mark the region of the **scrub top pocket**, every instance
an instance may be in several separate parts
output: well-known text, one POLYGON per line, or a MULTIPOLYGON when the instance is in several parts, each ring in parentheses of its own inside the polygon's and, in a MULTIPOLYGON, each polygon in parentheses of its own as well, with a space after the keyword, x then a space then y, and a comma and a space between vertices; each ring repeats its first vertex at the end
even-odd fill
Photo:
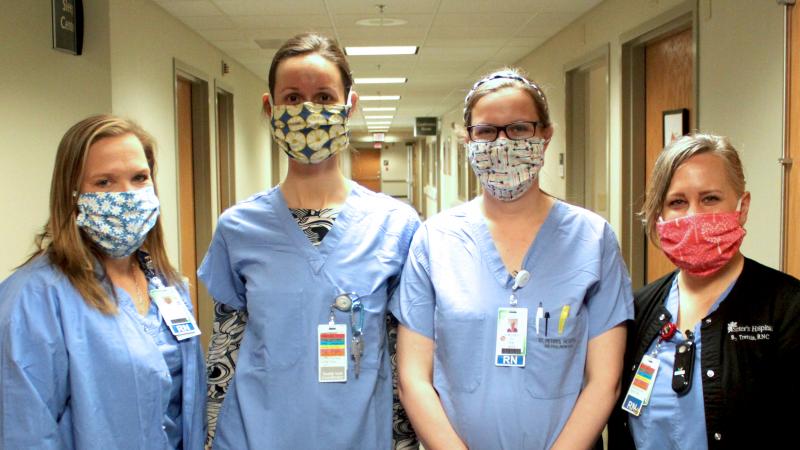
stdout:
POLYGON ((434 380, 437 388, 451 389, 455 391, 468 392, 474 392, 482 382, 484 369, 487 364, 491 364, 491 357, 486 355, 484 343, 487 323, 486 316, 482 314, 469 314, 449 312, 446 316, 437 310, 436 319, 437 324, 436 345, 436 354, 434 370, 434 380), (436 363, 440 363, 441 367, 436 367, 436 363))
POLYGON ((296 364, 304 352, 313 354, 314 349, 304 348, 304 344, 309 340, 307 336, 313 336, 314 331, 309 326, 306 312, 307 308, 302 291, 292 291, 271 290, 263 292, 254 292, 248 296, 248 312, 250 316, 243 341, 243 349, 244 343, 250 340, 258 344, 252 348, 250 354, 253 367, 266 370, 283 369, 288 368, 296 364))
POLYGON ((539 332, 537 336, 535 316, 528 321, 528 360, 525 368, 526 388, 532 397, 543 399, 556 398, 579 391, 583 380, 586 351, 586 311, 579 302, 572 304, 558 305, 546 303, 544 311, 549 313, 549 320, 539 319, 539 332), (560 319, 566 305, 570 309, 562 325, 560 319), (547 332, 545 337, 545 327, 547 332))

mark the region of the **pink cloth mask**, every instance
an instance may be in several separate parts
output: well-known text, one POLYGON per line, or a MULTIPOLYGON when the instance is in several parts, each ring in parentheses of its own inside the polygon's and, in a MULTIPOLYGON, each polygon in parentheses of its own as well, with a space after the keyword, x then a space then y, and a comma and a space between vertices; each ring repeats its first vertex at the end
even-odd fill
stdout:
POLYGON ((682 270, 693 276, 706 277, 715 273, 725 266, 738 251, 746 233, 739 222, 740 215, 739 206, 735 212, 725 213, 713 213, 695 214, 666 221, 660 220, 656 225, 662 250, 671 261, 682 270))

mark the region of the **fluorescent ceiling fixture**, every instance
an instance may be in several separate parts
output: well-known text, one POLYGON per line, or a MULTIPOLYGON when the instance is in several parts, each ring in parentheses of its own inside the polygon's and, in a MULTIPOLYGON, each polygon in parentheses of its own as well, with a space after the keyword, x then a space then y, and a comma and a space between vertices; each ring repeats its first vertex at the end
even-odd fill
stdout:
POLYGON ((371 115, 369 116, 364 116, 366 120, 367 119, 391 119, 394 117, 391 115, 371 115))
POLYGON ((366 112, 369 111, 395 111, 397 107, 366 107, 361 109, 361 110, 366 112))
POLYGON ((351 56, 380 55, 412 55, 418 53, 418 46, 365 46, 363 47, 345 47, 345 51, 346 55, 351 56))
POLYGON ((405 83, 408 79, 404 77, 374 77, 372 78, 354 78, 354 84, 396 84, 405 83))
POLYGON ((367 125, 387 125, 387 126, 391 124, 391 121, 366 121, 367 125))
POLYGON ((364 101, 381 101, 400 100, 400 95, 365 95, 363 96, 359 96, 359 100, 364 101))

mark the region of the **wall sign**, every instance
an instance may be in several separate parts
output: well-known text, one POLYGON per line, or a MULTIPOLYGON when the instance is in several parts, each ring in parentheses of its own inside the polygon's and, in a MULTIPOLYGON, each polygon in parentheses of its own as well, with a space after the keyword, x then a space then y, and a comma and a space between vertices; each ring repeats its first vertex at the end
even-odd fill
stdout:
POLYGON ((437 117, 417 117, 415 121, 414 136, 437 136, 437 117))
POLYGON ((76 55, 81 55, 82 51, 83 37, 83 7, 82 0, 52 0, 53 49, 59 50, 76 55))

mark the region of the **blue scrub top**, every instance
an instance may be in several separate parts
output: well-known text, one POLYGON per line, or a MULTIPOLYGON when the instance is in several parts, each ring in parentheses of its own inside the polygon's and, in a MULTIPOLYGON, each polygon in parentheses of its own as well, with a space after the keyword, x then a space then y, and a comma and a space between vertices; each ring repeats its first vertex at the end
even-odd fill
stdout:
MULTIPOLYGON (((649 403, 642 408, 640 416, 629 415, 629 425, 637 450, 656 450, 666 448, 677 450, 703 450, 708 448, 708 441, 705 417, 701 363, 702 342, 701 335, 701 325, 699 321, 694 328, 695 350, 691 389, 686 395, 680 396, 672 389, 672 374, 674 370, 675 350, 677 345, 686 339, 685 333, 678 330, 671 339, 658 345, 659 339, 654 340, 646 353, 652 356, 658 347, 657 357, 660 361, 649 403)), ((680 299, 677 275, 673 281, 665 305, 672 318, 678 318, 680 299)), ((708 311, 706 317, 716 311, 733 287, 735 280, 720 296, 708 311)), ((628 386, 623 386, 623 391, 627 390, 628 386)))
MULTIPOLYGON (((163 395, 168 396, 168 406, 164 420, 164 425, 171 448, 182 448, 182 371, 182 357, 179 342, 170 331, 162 317, 156 303, 152 300, 146 317, 139 314, 129 297, 120 296, 120 306, 123 311, 139 322, 145 331, 153 340, 162 354, 170 374, 170 387, 168 391, 164 391, 163 395)), ((158 288, 150 282, 147 290, 158 288)))
POLYGON ((541 449, 551 447, 567 421, 582 387, 588 340, 633 317, 632 293, 628 273, 620 256, 617 241, 609 225, 600 217, 583 209, 560 202, 554 203, 521 267, 531 273, 530 282, 516 292, 519 307, 528 308, 527 361, 526 367, 496 367, 494 362, 498 308, 508 307, 513 280, 504 265, 481 213, 478 199, 430 218, 416 233, 398 290, 390 308, 404 326, 435 341, 433 382, 451 425, 469 448, 541 449), (539 320, 539 335, 536 329, 536 311, 540 301, 550 321, 539 320), (565 305, 570 308, 562 333, 558 332, 559 319, 565 305))
MULTIPOLYGON (((389 296, 396 285, 414 232, 420 224, 416 212, 407 205, 354 184, 332 228, 318 247, 314 246, 297 225, 279 188, 258 194, 228 210, 222 215, 208 252, 198 272, 214 299, 237 309, 246 308, 249 315, 233 381, 227 393, 218 417, 214 449, 284 449, 288 448, 385 449, 391 446, 392 393, 385 324, 386 308, 389 296), (318 383, 317 325, 328 323, 331 304, 337 295, 349 292, 357 294, 363 303, 365 312, 363 331, 364 351, 359 379, 355 378, 351 359, 346 383, 318 383)), ((349 324, 349 314, 336 311, 336 323, 349 324)))
MULTIPOLYGON (((170 368, 156 342, 145 328, 128 295, 121 289, 115 290, 121 304, 118 313, 109 316, 87 305, 65 276, 43 255, 18 270, 0 285, 0 448, 79 449, 90 448, 139 449, 174 449, 168 429, 172 394, 170 368)), ((205 432, 205 371, 199 340, 196 336, 176 344, 180 352, 181 380, 181 439, 183 449, 202 449, 205 432)), ((190 309, 191 305, 185 289, 178 289, 190 309)))

